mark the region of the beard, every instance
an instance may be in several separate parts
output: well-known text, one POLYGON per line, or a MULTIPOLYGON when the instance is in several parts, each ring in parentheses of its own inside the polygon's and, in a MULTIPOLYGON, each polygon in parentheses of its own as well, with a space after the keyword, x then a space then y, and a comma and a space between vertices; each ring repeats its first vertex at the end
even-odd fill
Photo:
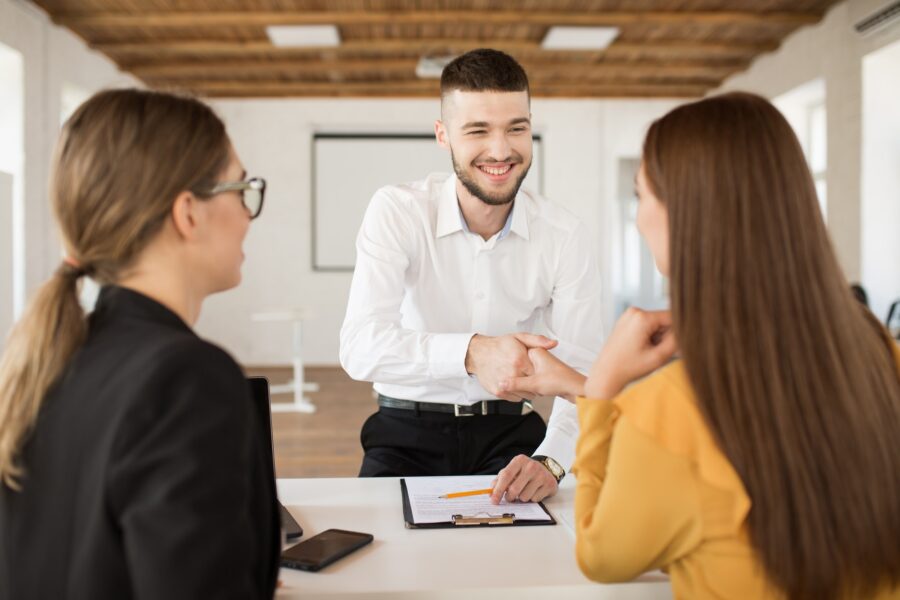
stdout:
MULTIPOLYGON (((451 147, 451 157, 455 173, 468 192, 486 204, 492 206, 501 206, 511 203, 515 198, 525 177, 526 177, 531 165, 530 163, 524 167, 523 171, 517 178, 509 193, 501 195, 493 195, 489 193, 477 184, 461 167, 457 161, 451 147)), ((516 164, 524 164, 522 161, 516 164)), ((473 168, 479 168, 473 165, 473 168)))

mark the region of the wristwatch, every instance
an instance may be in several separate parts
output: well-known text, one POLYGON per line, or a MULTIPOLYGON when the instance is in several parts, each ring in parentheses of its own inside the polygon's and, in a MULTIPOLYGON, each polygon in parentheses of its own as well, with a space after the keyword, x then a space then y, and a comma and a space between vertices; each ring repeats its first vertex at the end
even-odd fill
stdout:
POLYGON ((547 456, 537 455, 530 457, 542 464, 550 473, 554 477, 558 483, 562 480, 566 473, 566 472, 558 462, 547 456))

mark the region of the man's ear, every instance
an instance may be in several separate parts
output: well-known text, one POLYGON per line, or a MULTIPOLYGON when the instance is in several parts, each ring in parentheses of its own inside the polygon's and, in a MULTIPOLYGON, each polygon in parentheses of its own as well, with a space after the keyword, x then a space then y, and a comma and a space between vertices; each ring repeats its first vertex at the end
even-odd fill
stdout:
POLYGON ((183 191, 177 195, 171 209, 171 214, 172 220, 175 230, 180 237, 184 239, 191 239, 196 235, 197 223, 197 215, 195 214, 196 204, 198 201, 194 194, 188 191, 183 191))
POLYGON ((434 124, 435 137, 439 145, 446 149, 450 148, 446 127, 444 123, 439 118, 434 124))

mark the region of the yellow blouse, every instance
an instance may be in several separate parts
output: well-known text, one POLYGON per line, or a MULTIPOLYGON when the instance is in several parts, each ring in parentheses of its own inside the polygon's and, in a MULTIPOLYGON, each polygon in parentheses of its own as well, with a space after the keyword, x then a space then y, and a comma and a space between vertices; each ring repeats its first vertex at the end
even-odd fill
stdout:
MULTIPOLYGON (((575 501, 577 541, 576 554, 581 570, 592 580, 608 582, 629 580, 649 570, 665 568, 670 576, 675 598, 783 598, 783 594, 769 583, 749 541, 746 520, 751 502, 736 471, 718 447, 699 410, 684 365, 680 361, 671 364, 608 401, 579 398, 577 402, 581 432, 573 471, 578 479, 575 501)), ((900 588, 883 592, 878 598, 900 599, 900 588)), ((900 350, 895 354, 900 369, 900 350)))

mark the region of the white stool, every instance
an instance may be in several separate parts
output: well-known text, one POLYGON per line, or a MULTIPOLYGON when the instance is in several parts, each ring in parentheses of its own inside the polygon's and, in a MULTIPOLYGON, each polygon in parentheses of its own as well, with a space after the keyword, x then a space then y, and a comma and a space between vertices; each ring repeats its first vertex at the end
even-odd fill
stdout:
POLYGON ((312 413, 316 412, 316 407, 309 398, 304 396, 304 392, 315 392, 319 390, 319 384, 305 382, 302 352, 302 321, 313 316, 309 309, 302 308, 298 309, 252 314, 252 321, 266 322, 289 321, 293 323, 293 351, 292 355, 293 371, 293 380, 285 384, 273 385, 269 388, 272 395, 294 392, 294 403, 272 403, 271 407, 273 412, 291 412, 312 413))

